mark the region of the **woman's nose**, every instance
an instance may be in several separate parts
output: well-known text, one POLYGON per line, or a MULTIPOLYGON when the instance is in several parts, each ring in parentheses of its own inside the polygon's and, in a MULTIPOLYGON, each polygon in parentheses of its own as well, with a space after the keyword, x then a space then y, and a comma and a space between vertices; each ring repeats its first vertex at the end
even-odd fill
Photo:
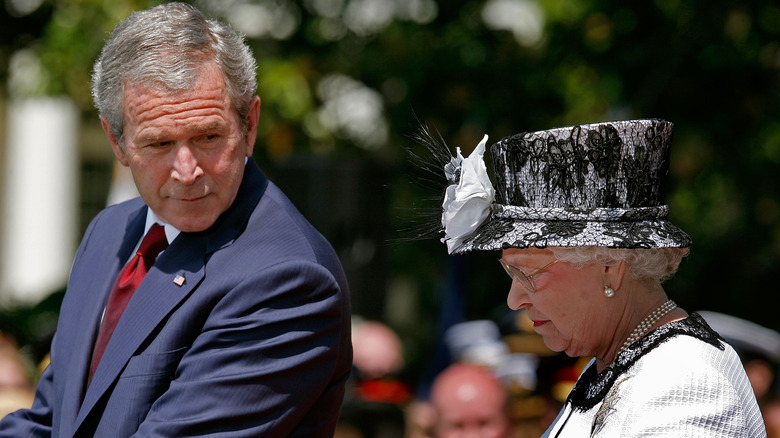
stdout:
POLYGON ((527 307, 528 304, 530 304, 527 290, 525 288, 519 281, 513 280, 507 297, 507 304, 510 309, 514 310, 518 310, 527 307))

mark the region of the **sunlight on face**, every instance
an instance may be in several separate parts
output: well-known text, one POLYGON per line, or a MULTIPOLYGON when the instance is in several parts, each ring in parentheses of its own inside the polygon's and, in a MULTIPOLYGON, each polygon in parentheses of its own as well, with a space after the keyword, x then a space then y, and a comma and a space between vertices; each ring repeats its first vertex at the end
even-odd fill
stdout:
MULTIPOLYGON (((534 330, 543 337, 545 343, 552 351, 564 351, 568 355, 574 357, 592 355, 601 349, 604 343, 610 339, 609 330, 610 315, 606 314, 603 306, 597 304, 604 286, 600 265, 589 265, 578 269, 567 263, 561 262, 554 264, 534 277, 535 292, 529 292, 517 281, 513 281, 507 299, 508 306, 513 309, 525 308, 534 326, 534 330)), ((508 249, 503 251, 502 258, 508 263, 528 273, 532 272, 556 259, 549 249, 533 249, 508 249)))
POLYGON ((124 105, 125 111, 124 144, 120 146, 109 132, 114 152, 121 164, 129 166, 140 195, 151 209, 164 221, 185 232, 203 231, 212 225, 223 212, 233 203, 243 176, 245 157, 251 157, 260 103, 257 97, 253 100, 245 135, 237 114, 230 103, 220 71, 214 64, 206 64, 201 69, 198 77, 191 89, 179 92, 170 92, 132 84, 126 87, 124 105))

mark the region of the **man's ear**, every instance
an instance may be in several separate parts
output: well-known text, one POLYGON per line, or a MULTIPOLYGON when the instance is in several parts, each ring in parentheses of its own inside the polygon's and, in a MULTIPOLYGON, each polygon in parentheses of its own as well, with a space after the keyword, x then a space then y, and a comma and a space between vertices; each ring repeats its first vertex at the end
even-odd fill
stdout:
POLYGON ((115 133, 114 133, 106 119, 101 115, 100 117, 101 125, 107 136, 111 144, 113 153, 119 162, 124 166, 128 166, 129 163, 125 152, 118 140, 115 133))
POLYGON ((255 95, 250 104, 250 107, 247 115, 246 126, 246 133, 245 140, 247 149, 246 154, 247 157, 251 157, 256 139, 261 105, 260 97, 255 95))

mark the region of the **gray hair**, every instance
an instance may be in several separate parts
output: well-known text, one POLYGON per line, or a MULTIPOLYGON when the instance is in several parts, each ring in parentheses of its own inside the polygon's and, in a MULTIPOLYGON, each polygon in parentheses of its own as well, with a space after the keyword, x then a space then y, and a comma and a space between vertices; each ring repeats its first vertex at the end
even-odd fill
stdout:
POLYGON ((94 65, 92 80, 92 95, 98 111, 107 121, 113 133, 122 145, 124 121, 123 104, 125 86, 131 83, 171 91, 180 91, 192 86, 199 68, 205 63, 214 62, 222 72, 231 104, 238 114, 244 129, 246 129, 246 119, 252 99, 257 91, 256 62, 243 37, 227 26, 214 20, 207 20, 201 12, 189 5, 181 3, 167 3, 143 11, 135 12, 118 24, 110 35, 94 65))
POLYGON ((558 260, 569 263, 579 268, 588 264, 596 263, 607 266, 616 264, 622 261, 626 262, 628 273, 633 277, 640 280, 655 280, 662 282, 672 276, 676 271, 683 258, 688 254, 688 248, 663 248, 641 249, 630 249, 599 247, 550 247, 551 251, 558 260))

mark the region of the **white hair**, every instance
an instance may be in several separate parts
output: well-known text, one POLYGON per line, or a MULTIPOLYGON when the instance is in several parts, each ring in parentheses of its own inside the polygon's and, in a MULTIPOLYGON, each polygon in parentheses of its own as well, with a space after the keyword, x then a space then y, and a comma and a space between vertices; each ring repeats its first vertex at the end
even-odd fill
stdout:
POLYGON ((590 264, 595 263, 607 266, 616 264, 622 261, 626 262, 627 270, 632 277, 641 280, 651 279, 661 282, 673 276, 682 260, 688 253, 688 248, 663 248, 641 249, 630 249, 599 247, 551 247, 550 249, 558 260, 572 264, 576 267, 580 267, 590 264))
POLYGON ((200 67, 205 63, 214 62, 222 73, 231 104, 237 112, 243 128, 246 129, 246 119, 252 99, 257 91, 256 62, 243 37, 227 26, 214 20, 207 20, 200 11, 189 5, 175 2, 165 4, 146 10, 133 13, 117 25, 106 42, 99 57, 94 65, 92 79, 92 92, 95 105, 108 124, 121 145, 123 137, 124 115, 123 108, 124 88, 129 83, 155 87, 173 91, 183 90, 192 86, 200 67))

